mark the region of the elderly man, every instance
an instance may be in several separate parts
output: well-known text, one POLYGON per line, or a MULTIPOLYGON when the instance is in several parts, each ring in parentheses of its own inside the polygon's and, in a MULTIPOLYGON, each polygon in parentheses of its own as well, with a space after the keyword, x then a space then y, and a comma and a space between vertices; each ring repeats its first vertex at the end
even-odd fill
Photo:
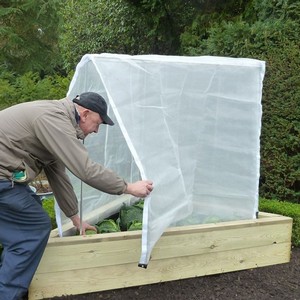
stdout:
POLYGON ((107 114, 107 105, 104 99, 98 93, 88 92, 79 95, 72 101, 66 98, 59 100, 43 100, 19 104, 0 111, 0 243, 3 247, 2 258, 0 262, 0 299, 11 300, 21 299, 25 295, 41 258, 47 243, 51 227, 49 217, 42 207, 39 197, 27 185, 44 169, 58 204, 67 217, 71 219, 75 227, 79 228, 81 223, 83 235, 87 229, 96 229, 84 221, 79 218, 77 199, 69 179, 66 173, 66 168, 84 182, 89 185, 106 193, 119 195, 125 193, 138 197, 145 197, 153 190, 153 183, 149 180, 143 180, 132 183, 127 183, 115 173, 90 159, 88 153, 81 140, 93 132, 97 133, 101 124, 115 125, 107 114))

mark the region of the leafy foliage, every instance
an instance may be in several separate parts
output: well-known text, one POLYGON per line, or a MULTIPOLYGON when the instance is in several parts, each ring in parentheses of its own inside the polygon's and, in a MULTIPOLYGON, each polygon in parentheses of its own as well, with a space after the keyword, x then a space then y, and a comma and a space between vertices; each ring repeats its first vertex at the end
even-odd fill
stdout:
POLYGON ((97 234, 97 231, 89 229, 85 231, 85 235, 93 235, 97 234))
POLYGON ((64 23, 62 30, 60 43, 62 50, 65 65, 68 70, 72 69, 79 61, 84 54, 89 53, 99 53, 108 52, 134 54, 148 52, 150 43, 147 33, 148 29, 143 16, 139 18, 134 17, 140 14, 135 7, 121 0, 105 1, 65 1, 65 6, 62 12, 64 23))
POLYGON ((133 55, 149 53, 154 54, 178 54, 180 33, 182 32, 187 21, 193 13, 193 8, 189 5, 189 1, 131 1, 127 0, 97 1, 74 1, 68 0, 62 12, 64 23, 60 43, 64 60, 64 64, 68 70, 72 69, 78 62, 83 55, 87 53, 120 53, 133 55))
POLYGON ((215 19, 207 30, 205 34, 200 35, 198 40, 194 38, 182 39, 182 50, 184 54, 197 55, 212 55, 256 58, 266 61, 266 74, 264 82, 263 99, 263 112, 261 142, 261 166, 260 197, 273 198, 295 202, 300 202, 300 79, 298 72, 300 66, 299 45, 300 26, 298 20, 293 19, 299 15, 300 5, 297 1, 278 0, 273 2, 253 0, 247 7, 243 15, 238 18, 227 21, 215 19))
MULTIPOLYGON (((202 0, 198 1, 184 0, 186 1, 178 0, 167 0, 163 1, 157 0, 127 0, 127 2, 132 3, 146 16, 146 20, 149 30, 148 34, 151 38, 152 44, 151 53, 160 54, 170 54, 174 55, 177 54, 180 47, 180 35, 184 30, 185 26, 190 23, 191 20, 195 14, 196 8, 202 3, 206 1, 202 0)), ((136 16, 137 19, 140 16, 136 16)))
POLYGON ((290 19, 295 21, 299 20, 300 14, 300 4, 298 0, 275 0, 271 1, 267 0, 253 0, 249 2, 244 14, 247 19, 253 21, 260 20, 262 21, 267 19, 272 20, 285 20, 290 19))
POLYGON ((49 75, 41 78, 38 73, 28 72, 22 75, 18 76, 13 75, 11 72, 2 72, 2 75, 0 72, 0 109, 3 109, 14 104, 35 100, 42 99, 59 99, 65 97, 67 92, 70 81, 73 74, 71 71, 67 77, 56 74, 57 75, 49 75))
POLYGON ((137 224, 139 224, 138 227, 139 229, 141 225, 143 218, 143 201, 142 199, 139 203, 132 205, 123 205, 119 213, 119 217, 118 222, 122 231, 127 231, 131 226, 131 230, 136 227, 137 224), (136 224, 134 225, 132 227, 132 224, 136 224))
POLYGON ((128 231, 131 231, 142 230, 142 222, 135 220, 130 224, 130 225, 128 229, 128 231))
POLYGON ((269 71, 266 76, 263 98, 263 121, 261 141, 261 170, 260 195, 264 197, 291 201, 300 203, 300 80, 298 72, 300 65, 299 48, 297 44, 292 42, 285 47, 269 49, 267 57, 269 71))
POLYGON ((43 200, 42 203, 44 209, 48 214, 51 220, 52 228, 53 229, 57 228, 56 218, 55 218, 54 201, 54 197, 50 197, 48 198, 43 200))
POLYGON ((284 216, 290 217, 293 219, 292 238, 292 244, 297 247, 299 247, 300 245, 300 205, 298 204, 281 201, 275 200, 270 200, 262 198, 259 203, 259 210, 265 212, 283 215, 284 216))
POLYGON ((134 54, 155 53, 160 54, 213 55, 256 58, 266 61, 266 72, 263 94, 263 113, 261 143, 261 168, 260 195, 264 197, 300 202, 299 140, 300 78, 298 74, 300 63, 299 53, 300 25, 300 2, 296 0, 231 0, 227 1, 209 0, 132 0, 92 1, 88 0, 78 1, 42 1, 28 0, 24 1, 2 1, 0 7, 0 109, 16 103, 38 99, 56 99, 64 97, 71 77, 64 78, 58 75, 40 77, 36 71, 52 70, 60 60, 57 43, 58 26, 63 19, 60 37, 61 51, 65 67, 71 71, 85 53, 108 52, 134 54), (22 77, 13 72, 23 73, 22 77))
POLYGON ((62 1, 54 0, 50 1, 40 0, 27 0, 25 1, 2 1, 0 7, 0 71, 5 70, 15 72, 19 74, 30 71, 34 72, 47 71, 52 71, 59 62, 59 58, 57 44, 58 30, 58 26, 60 22, 57 12, 62 1))
POLYGON ((106 219, 96 224, 95 226, 97 229, 97 233, 106 233, 117 232, 121 231, 119 225, 112 219, 106 219))

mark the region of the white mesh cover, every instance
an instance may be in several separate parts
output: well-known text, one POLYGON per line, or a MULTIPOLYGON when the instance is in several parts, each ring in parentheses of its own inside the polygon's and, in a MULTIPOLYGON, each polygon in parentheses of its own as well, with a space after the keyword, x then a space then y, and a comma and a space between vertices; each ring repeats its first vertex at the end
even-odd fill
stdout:
MULTIPOLYGON (((109 103, 109 114, 115 122, 115 126, 101 126, 99 134, 88 137, 85 143, 93 159, 114 170, 128 181, 134 181, 140 178, 153 180, 155 188, 150 197, 145 200, 140 264, 147 266, 154 245, 168 226, 194 224, 255 218, 258 207, 258 185, 259 175, 262 83, 265 71, 265 62, 252 59, 213 57, 183 57, 150 55, 134 56, 111 54, 94 54, 84 56, 78 65, 68 92, 69 98, 86 91, 94 91, 102 95, 109 103)), ((83 217, 101 206, 109 204, 117 196, 109 196, 84 184, 82 191, 83 217)), ((72 182, 80 199, 80 181, 72 177, 72 182)), ((104 218, 113 212, 108 210, 104 218)), ((57 214, 58 222, 61 214, 57 214)))

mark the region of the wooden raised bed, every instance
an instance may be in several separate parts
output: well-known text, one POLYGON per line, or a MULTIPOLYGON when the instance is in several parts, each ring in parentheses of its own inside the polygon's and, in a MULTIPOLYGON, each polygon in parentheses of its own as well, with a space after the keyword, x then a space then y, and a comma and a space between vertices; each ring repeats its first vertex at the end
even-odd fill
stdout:
POLYGON ((72 295, 135 286, 228 272, 290 262, 292 219, 278 215, 263 213, 259 213, 258 219, 237 221, 169 228, 158 241, 152 252, 151 259, 147 269, 138 267, 141 245, 141 231, 113 233, 88 236, 76 236, 60 238, 56 237, 50 238, 41 262, 30 286, 29 295, 29 300, 47 298, 64 295, 72 295))

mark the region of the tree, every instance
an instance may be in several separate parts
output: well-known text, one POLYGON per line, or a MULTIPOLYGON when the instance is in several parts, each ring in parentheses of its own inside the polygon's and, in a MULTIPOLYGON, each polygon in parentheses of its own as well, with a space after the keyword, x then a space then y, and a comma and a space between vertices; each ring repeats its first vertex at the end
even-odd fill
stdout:
MULTIPOLYGON (((188 29, 186 37, 182 44, 183 54, 196 55, 208 55, 255 58, 266 61, 266 75, 264 80, 263 97, 263 110, 261 144, 260 196, 267 198, 274 198, 296 202, 300 202, 300 86, 299 70, 300 66, 300 49, 299 45, 300 33, 299 19, 300 15, 300 2, 296 0, 276 0, 271 2, 267 0, 254 0, 249 2, 242 14, 236 17, 228 19, 214 17, 206 30, 205 34, 200 30, 194 30, 201 27, 202 22, 188 29)), ((204 15, 199 20, 208 20, 211 13, 204 15)))
POLYGON ((74 1, 68 0, 62 13, 64 21, 62 37, 60 42, 65 64, 68 69, 73 68, 84 54, 89 53, 100 53, 105 52, 129 54, 178 54, 178 51, 180 43, 179 36, 184 27, 189 15, 193 14, 193 8, 187 3, 190 1, 175 1, 171 0, 161 1, 155 1, 154 5, 144 3, 141 6, 137 1, 119 0, 103 1, 105 0, 93 1, 74 1))
POLYGON ((203 4, 206 0, 131 0, 127 0, 127 2, 131 3, 141 11, 146 18, 146 20, 149 30, 148 34, 152 39, 152 53, 161 54, 169 54, 174 55, 179 54, 180 44, 180 36, 182 32, 184 32, 185 27, 190 24, 196 12, 203 4))
POLYGON ((59 18, 58 11, 62 1, 56 0, 33 0, 15 1, 3 0, 0 5, 0 70, 6 70, 15 72, 20 74, 29 71, 37 71, 52 72, 59 63, 59 58, 57 45, 59 18))

